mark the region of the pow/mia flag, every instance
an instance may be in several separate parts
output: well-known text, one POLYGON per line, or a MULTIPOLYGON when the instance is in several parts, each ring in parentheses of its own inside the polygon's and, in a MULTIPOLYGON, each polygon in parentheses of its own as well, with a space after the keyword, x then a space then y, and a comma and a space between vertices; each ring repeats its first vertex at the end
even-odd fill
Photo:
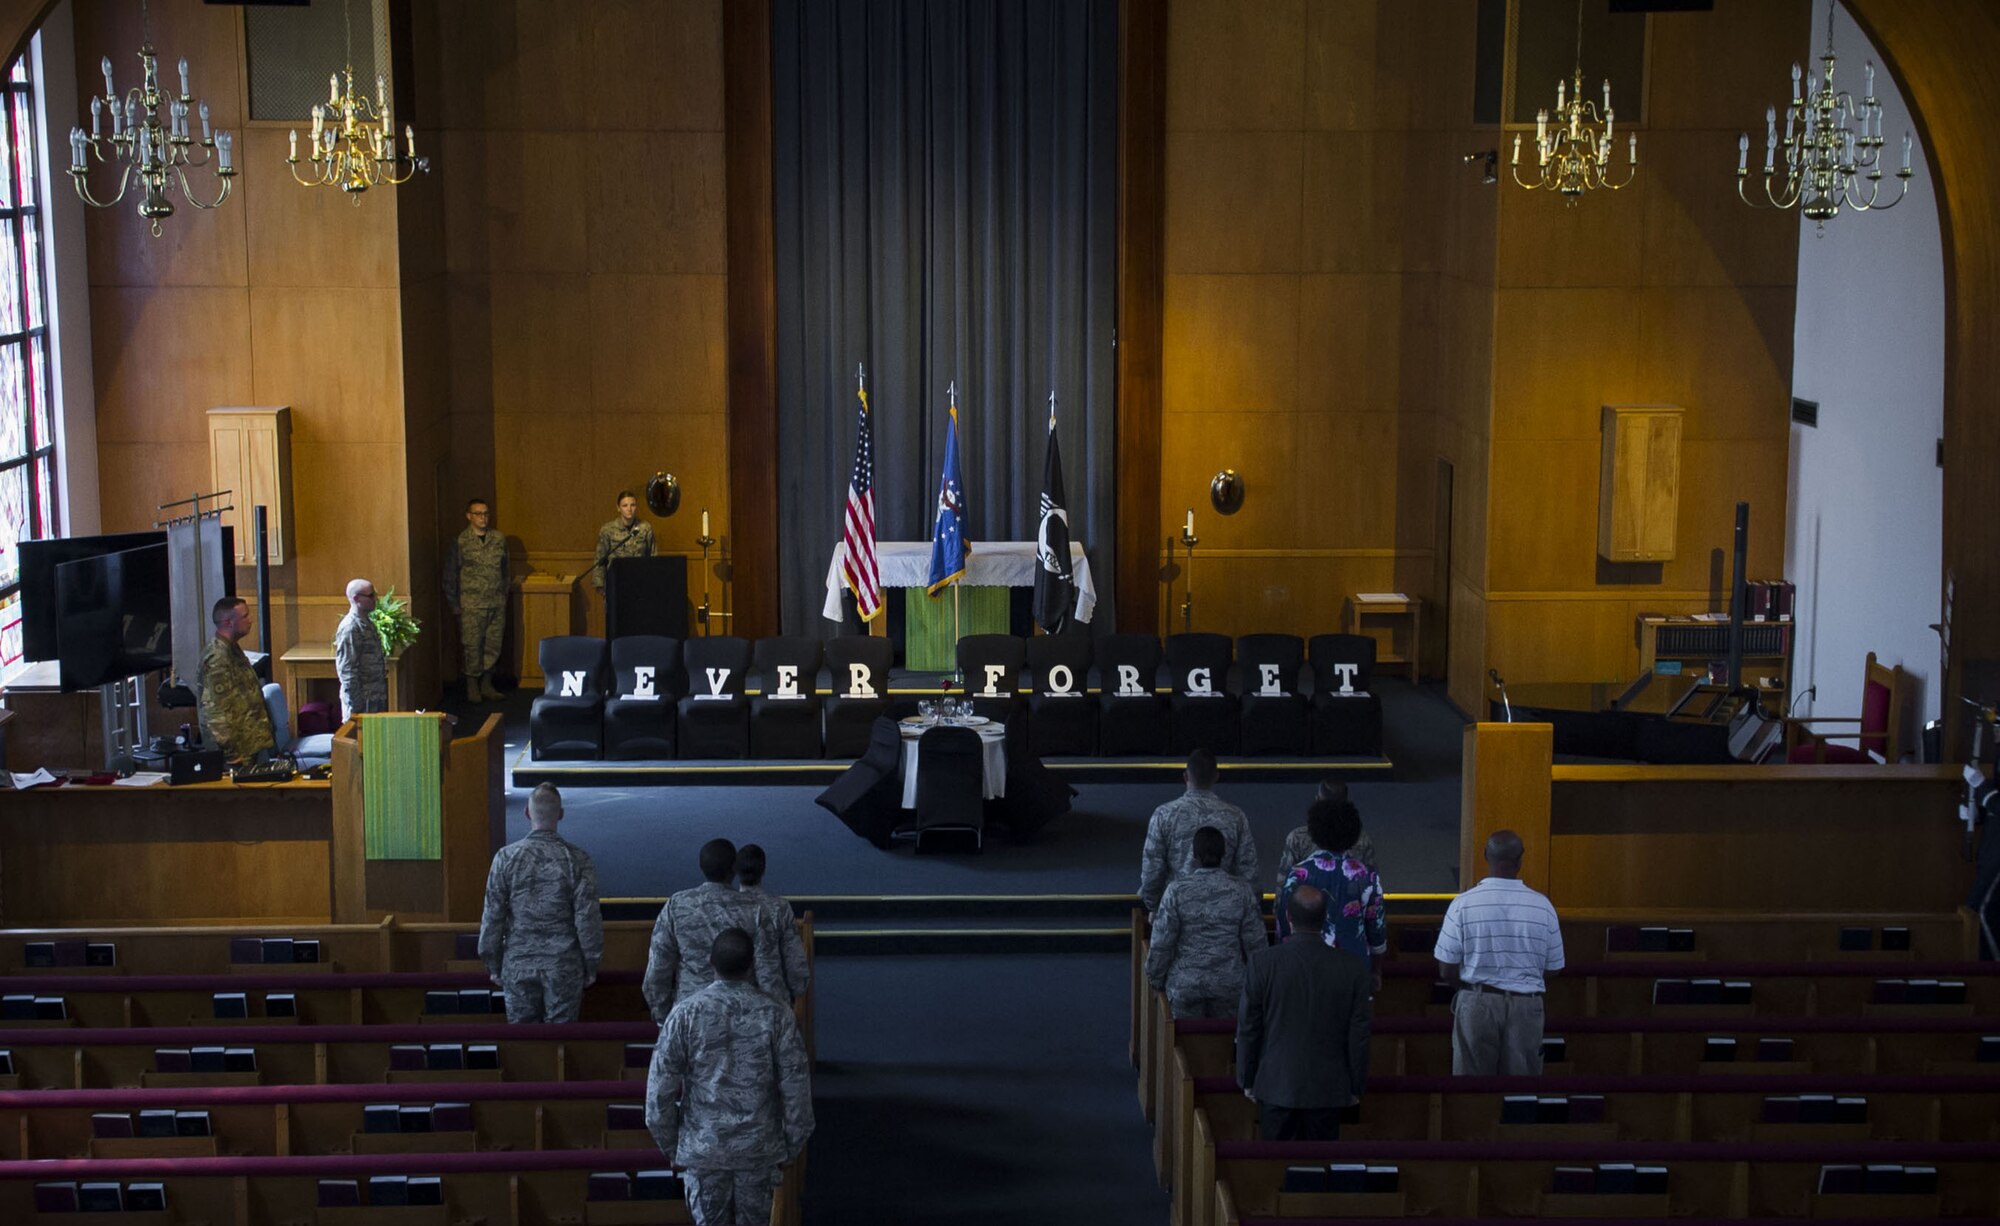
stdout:
POLYGON ((1033 591, 1033 616, 1045 633, 1056 633, 1066 625, 1074 610, 1076 597, 1059 449, 1055 430, 1054 397, 1052 392, 1044 483, 1039 502, 1039 523, 1037 537, 1038 566, 1033 591))

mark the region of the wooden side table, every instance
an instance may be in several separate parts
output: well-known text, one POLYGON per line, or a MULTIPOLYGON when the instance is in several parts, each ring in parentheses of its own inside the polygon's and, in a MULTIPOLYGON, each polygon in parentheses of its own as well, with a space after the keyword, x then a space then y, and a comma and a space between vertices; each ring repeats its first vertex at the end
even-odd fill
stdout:
POLYGON ((1412 684, 1419 680, 1421 632, 1421 599, 1397 594, 1362 593, 1349 596, 1345 605, 1344 629, 1346 633, 1375 637, 1378 641, 1377 665, 1407 664, 1412 684), (1399 643, 1398 630, 1404 635, 1399 643))
POLYGON ((545 637, 576 635, 581 603, 580 582, 582 576, 536 572, 524 576, 518 583, 520 615, 516 623, 518 627, 515 668, 518 684, 533 689, 545 683, 539 663, 539 645, 545 637))
MULTIPOLYGON (((332 683, 336 690, 334 701, 338 703, 335 655, 332 643, 303 643, 294 645, 279 657, 282 672, 280 679, 294 713, 311 697, 309 686, 320 681, 332 683)), ((407 711, 403 698, 410 692, 406 648, 399 648, 389 655, 387 673, 389 704, 391 711, 407 711)))

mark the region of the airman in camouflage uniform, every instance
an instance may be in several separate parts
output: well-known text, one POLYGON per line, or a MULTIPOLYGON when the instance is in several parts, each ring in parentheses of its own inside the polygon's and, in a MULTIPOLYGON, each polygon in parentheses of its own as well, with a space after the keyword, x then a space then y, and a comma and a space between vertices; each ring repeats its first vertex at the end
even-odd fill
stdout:
POLYGON ((738 850, 737 869, 740 893, 758 900, 769 916, 770 930, 779 938, 774 949, 757 949, 757 962, 761 966, 773 961, 778 967, 787 996, 779 998, 795 1001, 805 995, 810 983, 810 968, 794 911, 785 898, 765 892, 761 884, 765 874, 766 854, 759 844, 746 844, 738 850))
POLYGON ((1188 790, 1183 796, 1156 809, 1149 822, 1143 853, 1139 896, 1148 913, 1157 911, 1168 882, 1175 876, 1193 871, 1192 844, 1194 833, 1203 826, 1215 827, 1226 841, 1221 866, 1229 874, 1247 882, 1253 879, 1259 862, 1248 820, 1240 808, 1222 800, 1212 792, 1218 774, 1212 752, 1199 748, 1190 755, 1184 777, 1188 790))
POLYGON ((662 1027, 648 1072, 646 1123, 658 1146, 684 1177, 689 1208, 696 1226, 768 1222, 781 1166, 803 1149, 814 1127, 807 1054, 790 1010, 752 984, 753 941, 743 929, 724 929, 705 958, 714 981, 676 1004, 662 1027))
POLYGON ((381 638, 370 617, 377 600, 371 581, 355 578, 346 588, 351 610, 338 626, 335 638, 335 663, 345 719, 361 714, 389 711, 387 657, 381 638))
MULTIPOLYGON (((714 977, 706 955, 718 934, 731 927, 744 929, 762 949, 776 948, 780 940, 768 912, 760 900, 735 889, 736 848, 726 839, 715 839, 704 845, 699 854, 704 884, 673 894, 662 908, 652 932, 648 962, 642 984, 643 993, 655 1020, 664 1020, 674 1003, 708 985, 714 977)), ((780 1002, 790 999, 780 966, 758 961, 755 984, 780 1002)))
POLYGON ((224 597, 211 610, 216 633, 206 645, 198 670, 196 686, 200 726, 204 739, 222 751, 229 761, 247 761, 275 749, 275 735, 263 695, 263 686, 238 644, 250 629, 246 605, 243 600, 224 597))
POLYGON ((1258 898, 1252 886, 1218 868, 1225 839, 1215 827, 1203 827, 1194 834, 1195 870, 1170 882, 1153 917, 1150 948, 1145 968, 1149 984, 1166 992, 1174 1017, 1233 1017, 1240 996, 1245 963, 1253 951, 1267 946, 1258 898))
POLYGON ((489 504, 481 498, 470 501, 466 514, 469 526, 459 534, 447 553, 442 576, 442 592, 446 605, 460 620, 462 666, 468 702, 493 701, 501 697, 490 676, 501 649, 509 584, 507 547, 504 534, 490 529, 491 515, 489 504))
POLYGON ((620 491, 617 503, 618 516, 602 526, 598 534, 591 578, 595 589, 604 591, 610 561, 620 558, 652 556, 655 551, 655 534, 651 525, 637 518, 639 506, 637 497, 630 491, 620 491))
POLYGON ((545 783, 536 787, 529 800, 530 834, 496 853, 489 874, 479 937, 479 954, 491 978, 504 989, 509 1022, 567 1022, 577 1020, 583 990, 595 982, 603 952, 603 931, 594 866, 588 854, 560 837, 555 829, 562 816, 560 796, 555 786, 545 783))
MULTIPOLYGON (((1292 876, 1292 869, 1321 850, 1338 853, 1344 852, 1373 869, 1378 867, 1375 849, 1372 840, 1364 830, 1350 848, 1320 848, 1312 837, 1308 826, 1300 825, 1288 833, 1279 860, 1275 886, 1281 891, 1292 876)), ((1348 800, 1348 788, 1344 782, 1328 779, 1320 785, 1315 798, 1338 802, 1348 800)))

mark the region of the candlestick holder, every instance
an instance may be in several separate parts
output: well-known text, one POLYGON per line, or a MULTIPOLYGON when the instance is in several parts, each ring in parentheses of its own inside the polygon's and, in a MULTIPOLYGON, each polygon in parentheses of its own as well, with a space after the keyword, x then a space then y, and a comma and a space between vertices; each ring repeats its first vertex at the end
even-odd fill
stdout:
POLYGON ((703 594, 702 601, 696 611, 697 624, 701 627, 703 637, 711 637, 712 631, 710 622, 711 616, 726 616, 726 614, 711 614, 709 551, 717 543, 716 539, 704 532, 696 541, 702 552, 701 568, 703 583, 703 594))
POLYGON ((1194 550, 1199 538, 1188 528, 1184 527, 1180 535, 1186 556, 1186 573, 1184 585, 1184 597, 1181 609, 1184 632, 1192 632, 1194 554, 1194 550))

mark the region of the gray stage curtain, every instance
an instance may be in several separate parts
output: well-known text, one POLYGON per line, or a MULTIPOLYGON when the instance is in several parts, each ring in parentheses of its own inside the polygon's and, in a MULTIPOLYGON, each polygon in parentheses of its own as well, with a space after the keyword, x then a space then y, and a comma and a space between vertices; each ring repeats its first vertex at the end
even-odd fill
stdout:
POLYGON ((970 541, 1035 537, 1050 391, 1056 391, 1072 538, 1087 548, 1100 601, 1094 623, 1112 625, 1117 0, 772 0, 779 495, 782 616, 785 633, 819 635, 835 631, 821 615, 826 567, 839 535, 854 446, 856 363, 866 363, 875 430, 877 534, 883 540, 929 539, 945 442, 947 384, 957 381, 970 541))

